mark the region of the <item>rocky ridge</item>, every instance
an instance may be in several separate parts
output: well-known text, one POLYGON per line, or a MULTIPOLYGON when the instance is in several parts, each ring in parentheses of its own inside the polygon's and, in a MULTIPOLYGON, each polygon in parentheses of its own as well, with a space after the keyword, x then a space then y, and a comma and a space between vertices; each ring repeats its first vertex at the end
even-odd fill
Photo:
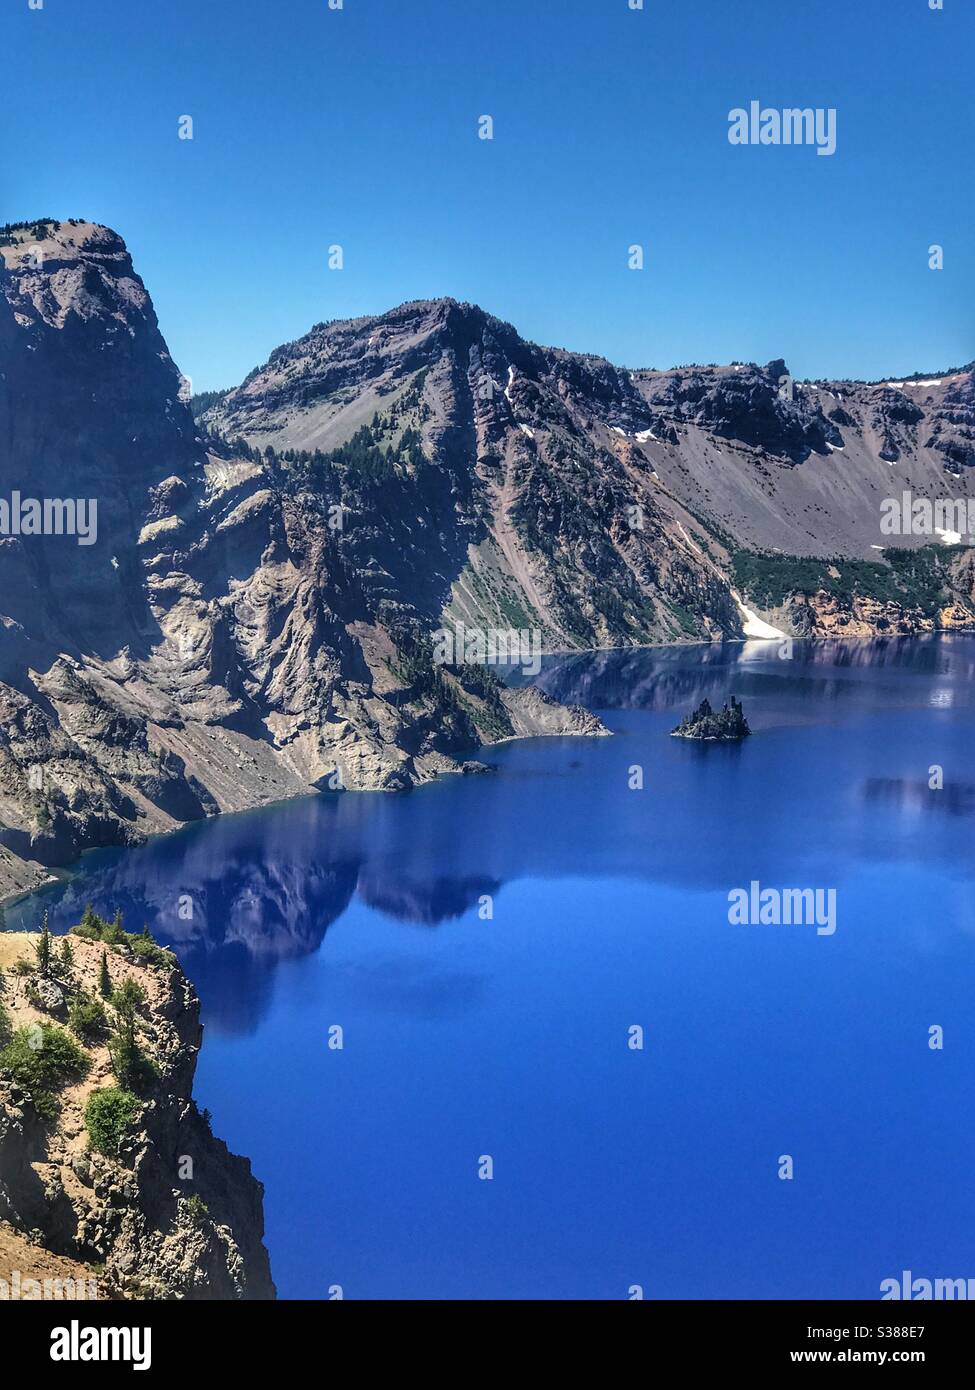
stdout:
POLYGON ((382 315, 322 324, 274 353, 235 390, 209 394, 197 421, 122 238, 95 223, 42 223, 0 229, 0 491, 47 495, 97 499, 98 542, 81 548, 65 535, 0 536, 0 893, 28 888, 89 845, 127 845, 192 819, 326 788, 398 790, 473 767, 477 746, 530 733, 599 733, 593 716, 502 687, 483 666, 433 662, 431 635, 443 626, 519 632, 547 651, 764 636, 922 631, 975 625, 972 549, 878 535, 879 504, 891 490, 974 499, 975 393, 971 368, 887 383, 792 382, 784 362, 630 371, 593 356, 537 346, 480 308, 450 299, 411 302, 382 315))
MULTIPOLYGON (((0 495, 71 496, 97 500, 97 543, 81 547, 68 535, 2 535, 0 550, 0 893, 30 888, 87 846, 126 845, 203 815, 244 808, 325 787, 399 790, 469 766, 476 746, 544 726, 547 733, 586 733, 598 726, 589 714, 548 705, 540 721, 538 698, 510 697, 476 668, 432 668, 428 636, 434 608, 421 575, 410 571, 409 546, 395 575, 383 563, 410 530, 409 510, 387 514, 388 539, 364 525, 351 548, 331 527, 327 491, 284 486, 279 470, 213 445, 197 428, 144 287, 119 236, 101 226, 70 221, 6 229, 0 244, 0 495)), ((437 486, 412 488, 433 509, 448 505, 451 489, 436 469, 437 486)))

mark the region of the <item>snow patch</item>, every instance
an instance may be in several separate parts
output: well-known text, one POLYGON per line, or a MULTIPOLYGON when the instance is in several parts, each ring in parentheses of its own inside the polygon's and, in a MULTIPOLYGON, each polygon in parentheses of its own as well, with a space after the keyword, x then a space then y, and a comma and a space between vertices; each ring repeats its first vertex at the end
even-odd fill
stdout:
POLYGON ((700 548, 689 536, 681 523, 677 522, 677 526, 685 540, 698 554, 704 554, 700 548))
POLYGON ((736 591, 730 590, 743 620, 743 629, 747 637, 758 638, 769 640, 784 639, 787 635, 764 621, 752 610, 745 605, 736 591))

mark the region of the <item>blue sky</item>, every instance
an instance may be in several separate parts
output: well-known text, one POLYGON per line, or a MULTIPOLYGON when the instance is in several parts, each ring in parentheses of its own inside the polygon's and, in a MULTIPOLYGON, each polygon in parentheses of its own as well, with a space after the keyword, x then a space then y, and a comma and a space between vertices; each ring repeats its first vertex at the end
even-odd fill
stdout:
POLYGON ((345 0, 342 12, 319 0, 46 0, 38 12, 24 0, 3 0, 0 220, 80 216, 108 223, 124 236, 151 294, 174 358, 199 389, 235 384, 277 344, 301 335, 316 321, 382 311, 407 299, 447 294, 479 303, 542 343, 601 353, 627 366, 785 357, 794 374, 878 377, 961 364, 975 356, 971 74, 975 18, 970 0, 946 0, 940 13, 921 0, 651 0, 634 13, 626 0, 345 0), (755 99, 770 107, 836 107, 838 145, 832 158, 807 147, 729 145, 728 112, 755 99), (627 269, 627 247, 645 246, 645 270, 627 269), (945 270, 928 269, 928 246, 944 245, 945 270), (328 246, 344 247, 345 269, 328 271, 328 246), (476 138, 482 114, 495 118, 494 141, 476 138), (193 116, 194 140, 177 139, 178 117, 193 116))

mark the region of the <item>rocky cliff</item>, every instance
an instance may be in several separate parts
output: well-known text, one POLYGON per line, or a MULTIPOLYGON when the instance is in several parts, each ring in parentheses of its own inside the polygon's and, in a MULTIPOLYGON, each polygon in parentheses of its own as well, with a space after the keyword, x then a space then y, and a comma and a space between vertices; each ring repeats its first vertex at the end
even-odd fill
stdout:
POLYGON ((975 498, 975 390, 971 368, 893 383, 792 382, 784 363, 628 371, 592 356, 536 346, 484 310, 449 299, 411 302, 380 316, 322 324, 276 351, 237 388, 205 398, 195 421, 146 292, 118 235, 94 224, 46 222, 0 229, 0 505, 20 495, 97 502, 97 535, 86 545, 70 534, 0 534, 0 893, 30 886, 86 846, 129 844, 188 820, 323 788, 400 789, 469 767, 479 745, 528 733, 599 733, 598 720, 523 690, 505 690, 474 649, 436 661, 435 633, 522 634, 526 665, 542 651, 832 632, 912 632, 974 624, 972 551, 955 535, 882 536, 880 506, 888 494, 975 498))
MULTIPOLYGON (((104 1296, 192 1299, 268 1299, 275 1295, 263 1242, 263 1187, 252 1175, 248 1161, 230 1153, 192 1099, 192 1085, 202 1033, 198 998, 173 957, 144 940, 107 930, 114 943, 70 935, 71 962, 61 959, 62 942, 53 942, 50 966, 38 968, 36 934, 0 934, 0 1217, 49 1255, 84 1264, 104 1296), (131 989, 135 1048, 121 1089, 118 1032, 124 989, 131 989), (103 951, 113 994, 109 1002, 100 986, 103 951), (97 1097, 109 1097, 108 1119, 96 1124, 97 1097)), ((33 1263, 21 1270, 32 1278, 33 1263)))
POLYGON ((4 534, 0 548, 0 892, 29 887, 89 845, 125 845, 194 818, 328 787, 397 789, 464 767, 478 745, 526 732, 598 732, 598 720, 539 698, 510 697, 483 668, 433 666, 429 637, 438 582, 448 589, 459 545, 455 496, 465 485, 458 443, 433 431, 429 469, 418 444, 419 474, 377 494, 371 515, 347 515, 337 530, 328 486, 295 486, 269 463, 217 448, 196 428, 144 287, 119 236, 92 223, 44 223, 6 229, 0 236, 0 498, 70 499, 97 503, 97 535, 89 545, 70 534, 4 534), (409 541, 426 526, 426 547, 409 541))
POLYGON ((975 504, 975 377, 971 368, 878 383, 792 380, 784 362, 627 371, 599 358, 529 344, 509 325, 473 306, 446 300, 413 302, 378 317, 317 325, 304 338, 280 348, 238 387, 206 403, 203 425, 278 469, 295 491, 320 490, 357 521, 338 542, 341 551, 374 561, 377 591, 410 592, 430 617, 536 626, 552 649, 754 636, 924 631, 973 625, 970 534, 932 526, 913 534, 888 534, 881 526, 884 499, 911 497, 975 504), (921 547, 930 552, 908 560, 897 554, 921 547))

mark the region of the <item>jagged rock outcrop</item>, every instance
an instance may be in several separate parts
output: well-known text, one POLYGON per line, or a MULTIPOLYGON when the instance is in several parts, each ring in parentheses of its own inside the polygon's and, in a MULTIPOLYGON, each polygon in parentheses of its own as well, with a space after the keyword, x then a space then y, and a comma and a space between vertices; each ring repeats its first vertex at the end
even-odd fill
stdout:
MULTIPOLYGON (((0 894, 33 886, 88 845, 127 845, 191 819, 308 792, 318 786, 396 790, 463 769, 478 744, 512 736, 532 717, 477 671, 435 669, 429 645, 438 592, 449 599, 451 562, 444 547, 464 550, 453 497, 464 485, 463 442, 432 422, 428 445, 437 463, 386 491, 362 489, 363 507, 336 530, 329 486, 295 488, 273 467, 212 447, 193 420, 146 291, 119 236, 92 223, 68 222, 7 229, 0 238, 0 497, 72 498, 97 506, 97 531, 88 545, 72 534, 8 534, 0 544, 0 894), (412 530, 426 526, 426 546, 409 543, 412 530)), ((547 716, 550 732, 581 732, 592 724, 581 710, 547 716)))
POLYGON ((752 734, 740 703, 732 695, 719 712, 715 711, 706 696, 692 713, 686 716, 672 732, 672 736, 708 742, 721 741, 737 741, 752 734))
POLYGON ((880 503, 892 490, 975 499, 975 393, 971 369, 886 383, 793 382, 784 362, 627 371, 601 358, 537 346, 480 308, 448 299, 411 302, 380 316, 323 324, 277 350, 237 388, 217 395, 195 423, 145 289, 119 236, 90 222, 46 223, 0 229, 0 493, 96 500, 98 535, 82 546, 69 534, 0 535, 0 893, 32 886, 87 845, 125 845, 188 820, 327 787, 401 789, 471 767, 476 746, 530 732, 592 732, 583 711, 540 707, 526 691, 506 692, 475 663, 437 664, 432 635, 442 627, 522 634, 534 670, 539 652, 835 630, 912 631, 971 622, 971 584, 963 559, 899 570, 880 545, 916 546, 915 537, 880 537, 880 503), (840 587, 822 575, 838 557, 863 562, 840 587))
POLYGON ((628 374, 603 359, 539 348, 476 306, 445 300, 412 302, 378 318, 318 325, 302 339, 281 349, 204 415, 206 425, 228 441, 243 441, 260 456, 273 449, 287 487, 351 518, 335 540, 377 605, 409 600, 427 620, 539 631, 548 650, 742 634, 740 616, 727 586, 692 536, 697 526, 691 513, 660 494, 638 436, 652 426, 653 416, 628 374))
POLYGON ((51 977, 13 972, 16 959, 34 960, 35 936, 20 933, 0 936, 0 1003, 5 1034, 20 1028, 39 1030, 64 1012, 52 995, 76 999, 79 990, 96 999, 102 950, 106 948, 112 985, 134 980, 145 996, 138 1008, 138 1044, 151 1066, 139 1091, 136 1114, 122 1136, 117 1153, 95 1152, 86 1123, 86 1107, 93 1093, 116 1085, 106 1035, 84 1043, 86 1072, 60 1087, 51 1115, 41 1114, 31 1089, 0 1066, 0 1217, 46 1251, 88 1265, 104 1290, 128 1297, 195 1299, 269 1299, 275 1294, 263 1238, 263 1190, 245 1159, 230 1153, 192 1099, 192 1085, 202 1033, 197 996, 171 955, 160 965, 142 962, 127 949, 71 936, 73 964, 52 968, 51 977))

